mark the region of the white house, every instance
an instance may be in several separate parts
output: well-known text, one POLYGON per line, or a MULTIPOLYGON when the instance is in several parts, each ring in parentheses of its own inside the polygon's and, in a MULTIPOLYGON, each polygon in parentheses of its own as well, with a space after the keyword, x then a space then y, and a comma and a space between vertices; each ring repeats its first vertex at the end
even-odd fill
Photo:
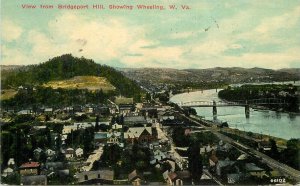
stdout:
POLYGON ((82 157, 83 153, 83 149, 81 148, 77 148, 75 151, 76 158, 77 157, 82 157))

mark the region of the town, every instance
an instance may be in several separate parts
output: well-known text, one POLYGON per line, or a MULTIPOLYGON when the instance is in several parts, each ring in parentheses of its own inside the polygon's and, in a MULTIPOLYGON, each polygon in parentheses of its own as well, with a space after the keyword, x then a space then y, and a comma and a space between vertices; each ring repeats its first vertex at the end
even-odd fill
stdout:
MULTIPOLYGON (((2 108, 1 115, 2 131, 1 135, 2 147, 2 169, 1 182, 6 184, 27 185, 87 184, 146 185, 150 184, 159 185, 216 185, 239 184, 276 184, 297 183, 298 178, 269 163, 239 142, 224 135, 226 130, 207 121, 202 120, 193 115, 195 111, 191 108, 183 109, 177 105, 169 102, 165 103, 161 102, 157 98, 139 103, 132 98, 117 96, 113 101, 108 99, 107 104, 95 104, 75 105, 63 107, 40 107, 18 110, 2 108)), ((271 150, 269 141, 259 141, 259 149, 262 154, 271 150)))

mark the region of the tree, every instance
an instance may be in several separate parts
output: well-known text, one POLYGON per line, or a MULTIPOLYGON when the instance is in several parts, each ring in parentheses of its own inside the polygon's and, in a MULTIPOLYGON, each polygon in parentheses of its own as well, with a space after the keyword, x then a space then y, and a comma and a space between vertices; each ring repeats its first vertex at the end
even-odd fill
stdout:
POLYGON ((274 139, 270 139, 269 141, 271 146, 270 156, 275 159, 278 159, 279 157, 279 153, 277 147, 276 141, 274 139))
POLYGON ((202 157, 200 154, 200 147, 198 143, 193 143, 188 149, 188 162, 189 160, 188 167, 189 172, 190 170, 191 176, 193 180, 196 184, 199 183, 200 180, 202 175, 203 170, 202 157))
POLYGON ((62 136, 58 135, 55 141, 55 143, 56 151, 60 151, 62 142, 61 137, 62 136))
POLYGON ((99 115, 96 116, 95 130, 95 131, 99 131, 99 115))

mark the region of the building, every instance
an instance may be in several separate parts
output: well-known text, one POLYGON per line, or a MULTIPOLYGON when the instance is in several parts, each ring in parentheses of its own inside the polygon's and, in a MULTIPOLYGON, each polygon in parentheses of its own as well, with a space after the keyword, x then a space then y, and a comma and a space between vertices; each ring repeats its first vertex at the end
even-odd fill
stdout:
POLYGON ((98 183, 105 184, 111 184, 113 183, 114 175, 114 171, 110 170, 100 170, 96 171, 88 171, 77 173, 76 172, 76 177, 78 181, 78 183, 83 184, 94 184, 98 183))
POLYGON ((40 164, 37 162, 30 162, 32 161, 25 163, 20 166, 19 168, 20 174, 24 176, 29 175, 38 175, 40 172, 40 164))
POLYGON ((246 163, 245 165, 245 169, 247 173, 248 173, 252 176, 256 177, 261 178, 266 175, 266 171, 263 169, 257 166, 253 163, 246 163))
POLYGON ((72 148, 67 148, 65 152, 65 157, 68 159, 70 159, 74 157, 74 149, 72 148))
POLYGON ((77 156, 78 158, 83 156, 83 149, 82 148, 77 148, 75 151, 76 158, 77 156))
POLYGON ((131 172, 128 176, 128 181, 132 183, 133 186, 140 186, 143 179, 141 175, 136 171, 138 170, 135 170, 131 172))
POLYGON ((23 185, 47 185, 47 176, 45 175, 38 175, 34 176, 22 176, 21 179, 20 184, 23 185))
POLYGON ((132 143, 136 140, 139 142, 150 142, 154 140, 155 138, 155 136, 153 136, 152 129, 151 127, 130 127, 127 132, 124 132, 124 138, 127 142, 132 143))

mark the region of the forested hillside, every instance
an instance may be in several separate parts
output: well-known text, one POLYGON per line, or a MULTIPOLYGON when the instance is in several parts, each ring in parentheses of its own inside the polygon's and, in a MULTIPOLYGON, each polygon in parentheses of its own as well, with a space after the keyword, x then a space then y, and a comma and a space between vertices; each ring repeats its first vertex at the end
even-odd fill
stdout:
POLYGON ((74 57, 70 54, 66 54, 61 56, 50 59, 46 62, 42 63, 38 65, 34 65, 26 66, 26 68, 18 68, 9 72, 10 73, 5 73, 5 77, 1 78, 2 89, 15 88, 19 86, 37 86, 41 85, 50 81, 59 80, 64 80, 72 78, 76 76, 94 76, 105 77, 116 89, 115 95, 120 94, 124 96, 133 97, 137 100, 140 98, 142 91, 140 87, 132 80, 126 77, 121 73, 113 68, 108 66, 97 64, 91 59, 80 58, 74 57))

